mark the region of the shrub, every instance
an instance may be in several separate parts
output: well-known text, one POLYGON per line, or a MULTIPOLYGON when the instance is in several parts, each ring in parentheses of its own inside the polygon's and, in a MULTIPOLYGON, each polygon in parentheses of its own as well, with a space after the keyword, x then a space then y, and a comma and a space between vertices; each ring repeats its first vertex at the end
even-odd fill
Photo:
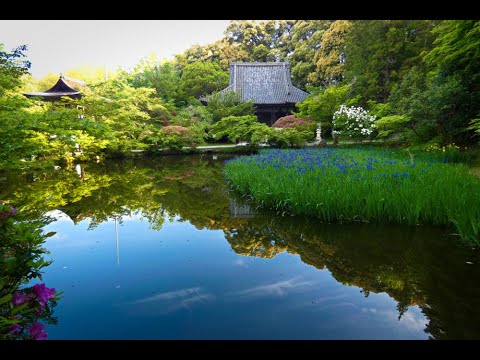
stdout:
POLYGON ((274 147, 282 148, 295 147, 301 147, 307 141, 307 137, 305 131, 301 132, 291 128, 283 128, 285 129, 277 130, 273 129, 269 134, 268 140, 268 144, 274 147))
POLYGON ((190 129, 182 126, 166 126, 161 129, 158 134, 159 142, 162 147, 175 151, 182 151, 184 147, 196 147, 201 140, 198 135, 194 134, 190 129))
POLYGON ((369 115, 369 112, 360 107, 341 105, 339 109, 334 113, 333 120, 333 130, 332 134, 335 140, 341 137, 346 137, 358 139, 367 138, 371 136, 376 126, 374 122, 376 117, 369 115))
POLYGON ((247 115, 245 116, 230 116, 223 118, 217 123, 213 125, 210 131, 210 134, 213 138, 218 139, 226 136, 231 142, 244 141, 249 142, 251 146, 255 146, 266 140, 271 131, 271 129, 265 124, 257 122, 257 117, 252 115, 247 115))
POLYGON ((291 132, 285 132, 284 130, 276 132, 274 138, 283 144, 285 139, 289 143, 295 146, 299 146, 304 143, 308 140, 313 140, 315 136, 315 132, 317 125, 313 120, 309 120, 298 118, 293 115, 289 115, 284 117, 279 118, 272 126, 277 129, 289 129, 294 130, 300 134, 295 134, 291 132))
POLYGON ((55 233, 44 234, 41 230, 45 223, 37 221, 23 221, 14 207, 0 202, 0 339, 28 339, 43 340, 48 336, 44 329, 44 324, 39 322, 40 320, 47 323, 55 323, 57 319, 53 318, 53 309, 58 299, 55 289, 47 288, 43 283, 24 288, 22 286, 34 279, 41 278, 41 269, 51 263, 44 260, 42 256, 46 251, 42 246, 47 237, 51 236, 55 233))
POLYGON ((310 120, 306 120, 299 118, 297 118, 293 115, 287 115, 289 116, 282 117, 277 120, 272 126, 276 128, 291 128, 300 131, 306 130, 310 130, 314 131, 316 127, 316 123, 314 121, 310 120))
POLYGON ((241 101, 240 94, 232 91, 226 91, 208 96, 208 101, 206 108, 211 115, 212 113, 212 119, 214 123, 218 122, 223 118, 230 116, 239 116, 254 115, 255 111, 255 107, 252 101, 246 102, 241 101))
POLYGON ((375 124, 378 129, 378 137, 383 138, 387 138, 393 135, 398 134, 404 132, 407 126, 411 119, 405 116, 395 115, 388 115, 381 118, 375 121, 375 124))

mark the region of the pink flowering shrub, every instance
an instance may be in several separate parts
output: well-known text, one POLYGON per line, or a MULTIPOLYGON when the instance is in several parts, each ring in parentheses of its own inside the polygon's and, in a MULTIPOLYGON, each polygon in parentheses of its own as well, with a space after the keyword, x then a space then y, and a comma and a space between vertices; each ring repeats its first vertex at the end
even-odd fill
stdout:
POLYGON ((289 115, 284 117, 279 118, 273 125, 274 128, 283 129, 293 129, 300 133, 301 137, 305 140, 312 140, 315 136, 315 131, 318 125, 314 121, 305 119, 297 118, 293 115, 289 115))
POLYGON ((316 128, 316 124, 314 121, 301 119, 302 118, 297 118, 293 115, 287 115, 289 116, 282 117, 277 120, 273 125, 273 127, 280 128, 292 128, 301 131, 305 130, 310 129, 314 130, 316 128))
POLYGON ((55 289, 46 287, 45 284, 41 283, 28 288, 20 289, 13 293, 10 302, 12 304, 5 309, 1 308, 2 316, 7 312, 6 310, 11 309, 11 314, 15 313, 12 319, 15 323, 7 328, 5 325, 1 329, 1 338, 8 339, 23 339, 46 340, 48 335, 45 329, 45 325, 39 321, 41 320, 48 323, 55 323, 56 321, 52 315, 54 306, 56 305, 57 297, 55 289))
POLYGON ((17 213, 17 210, 13 207, 10 205, 8 205, 0 204, 1 205, 0 210, 0 219, 6 220, 7 219, 13 216, 17 213))
POLYGON ((43 340, 47 338, 47 334, 45 330, 45 324, 53 324, 57 322, 53 315, 53 309, 58 299, 55 289, 46 287, 43 283, 24 288, 24 285, 37 278, 41 278, 41 268, 50 265, 50 261, 45 261, 42 256, 46 251, 42 245, 48 237, 55 233, 44 234, 41 229, 45 224, 39 221, 23 221, 22 217, 13 206, 0 202, 0 340, 7 339, 28 339, 43 340))

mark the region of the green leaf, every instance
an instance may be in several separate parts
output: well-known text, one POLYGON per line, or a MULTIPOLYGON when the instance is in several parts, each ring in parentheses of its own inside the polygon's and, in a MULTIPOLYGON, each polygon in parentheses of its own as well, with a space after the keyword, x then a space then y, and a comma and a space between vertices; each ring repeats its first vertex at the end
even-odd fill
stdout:
POLYGON ((10 301, 12 297, 12 294, 7 294, 7 295, 1 298, 0 299, 0 305, 4 304, 10 301))

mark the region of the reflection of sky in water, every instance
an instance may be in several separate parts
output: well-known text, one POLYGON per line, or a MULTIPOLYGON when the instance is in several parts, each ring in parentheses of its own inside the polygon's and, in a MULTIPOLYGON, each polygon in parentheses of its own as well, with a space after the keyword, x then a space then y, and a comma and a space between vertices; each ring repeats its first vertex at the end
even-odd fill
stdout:
POLYGON ((45 270, 44 280, 47 285, 65 292, 55 311, 59 319, 58 326, 48 327, 49 339, 129 339, 187 338, 340 339, 420 339, 428 337, 423 331, 427 321, 418 307, 413 306, 398 320, 397 302, 384 293, 364 296, 356 286, 345 286, 335 280, 327 269, 319 270, 302 262, 299 256, 284 252, 271 259, 264 259, 237 255, 225 239, 222 231, 198 230, 188 222, 166 221, 160 231, 150 230, 148 220, 141 221, 141 214, 122 218, 122 223, 118 226, 119 264, 117 264, 115 225, 113 220, 99 224, 94 230, 87 230, 89 224, 86 219, 75 225, 70 219, 62 218, 46 227, 46 231, 57 231, 58 235, 48 239, 47 246, 55 262, 45 270))

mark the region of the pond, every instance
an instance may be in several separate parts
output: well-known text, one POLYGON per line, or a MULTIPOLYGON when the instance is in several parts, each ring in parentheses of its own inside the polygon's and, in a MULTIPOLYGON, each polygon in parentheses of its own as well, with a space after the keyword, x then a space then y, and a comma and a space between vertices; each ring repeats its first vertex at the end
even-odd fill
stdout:
POLYGON ((64 294, 54 310, 59 323, 46 327, 50 339, 439 339, 480 339, 480 252, 460 242, 444 228, 361 224, 322 224, 314 219, 292 217, 258 209, 229 192, 221 170, 228 155, 199 155, 133 159, 83 165, 61 170, 1 173, 0 198, 14 204, 33 219, 47 216, 50 222, 43 229, 57 233, 46 242, 52 264, 44 270, 43 282, 64 294))

